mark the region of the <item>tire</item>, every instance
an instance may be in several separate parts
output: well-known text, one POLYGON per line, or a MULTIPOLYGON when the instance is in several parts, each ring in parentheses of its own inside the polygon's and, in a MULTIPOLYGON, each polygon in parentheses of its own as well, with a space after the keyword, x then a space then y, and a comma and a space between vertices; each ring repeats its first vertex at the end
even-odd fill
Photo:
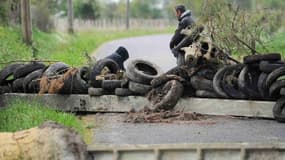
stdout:
POLYGON ((90 74, 90 70, 89 67, 85 66, 83 68, 82 66, 79 70, 79 72, 81 79, 82 79, 87 82, 89 81, 90 74))
POLYGON ((184 89, 183 85, 179 81, 173 80, 168 82, 163 86, 164 93, 162 96, 161 95, 157 95, 155 96, 160 96, 162 97, 160 97, 158 101, 154 102, 151 103, 152 107, 155 111, 166 110, 172 110, 175 106, 180 98, 183 94, 184 89))
POLYGON ((221 85, 224 92, 230 97, 236 99, 245 99, 248 97, 239 89, 238 82, 238 78, 240 73, 244 66, 245 65, 239 64, 228 67, 228 68, 224 74, 222 81, 222 85, 221 85))
POLYGON ((277 121, 281 123, 285 123, 285 114, 284 114, 285 112, 283 111, 285 106, 285 97, 281 97, 276 103, 274 107, 273 108, 273 113, 274 117, 277 121))
POLYGON ((131 81, 129 83, 129 90, 131 90, 131 91, 140 95, 145 95, 150 91, 152 87, 149 85, 142 84, 131 81))
POLYGON ((180 66, 178 66, 171 69, 165 73, 152 80, 151 83, 150 83, 153 88, 157 88, 158 87, 165 84, 166 83, 171 80, 177 80, 181 82, 181 80, 188 81, 190 82, 190 78, 187 71, 190 68, 186 68, 186 69, 180 66))
POLYGON ((280 95, 285 96, 285 88, 282 88, 280 91, 280 95))
POLYGON ((144 60, 138 59, 137 59, 129 62, 126 69, 126 74, 129 79, 135 82, 145 84, 150 84, 151 81, 155 78, 159 77, 162 73, 161 68, 156 65, 155 64, 144 60))
POLYGON ((266 80, 266 89, 269 89, 270 87, 274 82, 275 81, 280 77, 285 75, 285 67, 280 67, 282 68, 279 68, 275 70, 269 74, 266 80))
POLYGON ((102 83, 102 87, 104 90, 108 90, 112 91, 116 89, 117 88, 121 88, 122 81, 120 80, 103 80, 102 83))
POLYGON ((32 80, 28 85, 28 91, 31 93, 38 93, 40 90, 40 82, 37 80, 32 80))
POLYGON ((39 70, 34 71, 26 76, 23 81, 23 88, 25 93, 33 93, 33 91, 30 91, 29 88, 29 83, 31 83, 31 81, 39 78, 42 76, 44 70, 43 69, 39 69, 39 70))
POLYGON ((218 71, 215 75, 213 81, 213 87, 216 93, 222 98, 229 98, 229 96, 223 91, 222 87, 222 83, 224 75, 228 68, 228 66, 223 67, 222 69, 218 70, 218 71))
POLYGON ((121 87, 122 88, 123 88, 127 89, 129 85, 129 81, 131 81, 126 77, 122 80, 121 87))
POLYGON ((9 86, 0 86, 0 96, 1 94, 10 93, 12 90, 10 86, 9 86))
POLYGON ((44 75, 49 76, 47 77, 58 75, 60 75, 64 73, 70 68, 69 65, 66 64, 62 62, 59 62, 55 63, 49 66, 44 73, 44 75))
POLYGON ((258 84, 258 79, 260 75, 261 74, 259 70, 254 67, 249 67, 248 65, 244 67, 240 73, 238 80, 238 84, 239 88, 244 94, 248 95, 250 99, 258 99, 262 97, 258 91, 257 82, 258 84))
POLYGON ((256 55, 252 55, 244 57, 244 63, 246 64, 250 64, 259 63, 261 61, 277 61, 281 60, 281 55, 277 53, 272 53, 270 54, 256 55))
MULTIPOLYGON (((7 84, 11 81, 6 80, 9 76, 13 75, 14 70, 16 70, 18 68, 23 66, 23 64, 11 64, 7 66, 0 71, 0 86, 8 85, 7 84)), ((15 79, 13 76, 13 80, 15 79)))
POLYGON ((23 86, 23 82, 24 78, 18 78, 20 79, 15 79, 17 80, 13 81, 12 87, 12 91, 18 93, 23 93, 24 91, 23 86))
POLYGON ((206 79, 202 77, 197 76, 193 76, 192 78, 191 76, 190 82, 192 87, 197 90, 203 90, 212 92, 216 92, 215 91, 213 87, 213 82, 210 80, 206 79))
POLYGON ((44 69, 46 66, 42 63, 41 63, 34 62, 27 64, 20 67, 15 70, 13 74, 16 80, 17 79, 23 77, 24 77, 32 72, 40 69, 44 69))
POLYGON ((281 97, 280 92, 282 88, 285 88, 285 80, 279 80, 281 81, 277 81, 272 84, 269 90, 270 97, 276 99, 280 98, 281 97))
POLYGON ((258 90, 261 95, 263 98, 268 98, 269 96, 269 92, 267 88, 266 90, 266 80, 268 76, 268 75, 267 73, 263 73, 259 76, 258 83, 258 90))
POLYGON ((218 70, 207 68, 205 69, 203 69, 196 74, 199 76, 205 78, 209 80, 213 80, 214 77, 217 71, 218 70))
POLYGON ((128 89, 124 88, 116 88, 115 91, 115 95, 125 97, 123 96, 128 96, 137 95, 135 93, 128 89))
POLYGON ((284 62, 283 64, 277 63, 273 63, 266 61, 261 61, 259 65, 259 68, 262 72, 270 74, 268 73, 270 73, 276 69, 281 68, 279 67, 283 67, 285 66, 284 62))
POLYGON ((89 80, 90 79, 91 86, 93 86, 97 83, 95 82, 96 80, 96 76, 100 75, 103 69, 106 67, 111 71, 109 72, 116 74, 120 69, 119 65, 114 61, 110 59, 104 59, 97 61, 97 62, 94 66, 91 72, 90 76, 89 80))
POLYGON ((219 98, 221 97, 214 92, 212 92, 205 90, 197 90, 195 93, 196 96, 202 98, 219 98))
POLYGON ((88 94, 91 96, 100 96, 104 95, 104 92, 102 88, 88 88, 88 94))
POLYGON ((79 71, 77 73, 73 75, 68 77, 68 78, 64 80, 64 84, 62 88, 60 89, 59 93, 62 94, 86 94, 88 91, 88 87, 89 87, 87 83, 83 80, 82 80, 80 76, 79 71))

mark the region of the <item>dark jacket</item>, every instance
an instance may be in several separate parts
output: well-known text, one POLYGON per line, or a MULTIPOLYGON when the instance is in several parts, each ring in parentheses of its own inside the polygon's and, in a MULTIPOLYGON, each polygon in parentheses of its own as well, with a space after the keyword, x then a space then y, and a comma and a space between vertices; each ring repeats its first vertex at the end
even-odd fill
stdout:
POLYGON ((181 34, 181 30, 184 29, 190 25, 193 25, 195 22, 193 18, 191 16, 191 11, 187 10, 189 11, 185 11, 178 20, 179 20, 178 27, 175 32, 175 33, 170 42, 170 49, 172 49, 182 41, 185 36, 186 35, 181 34))

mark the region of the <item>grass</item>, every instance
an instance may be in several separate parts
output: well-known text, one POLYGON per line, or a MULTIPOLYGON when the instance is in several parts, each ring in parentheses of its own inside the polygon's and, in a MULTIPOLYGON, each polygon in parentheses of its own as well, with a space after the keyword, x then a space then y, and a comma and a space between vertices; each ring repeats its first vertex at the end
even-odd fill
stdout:
POLYGON ((15 100, 9 104, 6 108, 0 110, 0 132, 13 132, 27 129, 35 127, 40 125, 44 122, 49 120, 54 121, 65 126, 71 127, 72 128, 78 132, 83 138, 85 134, 85 130, 82 123, 75 115, 67 113, 59 112, 54 110, 35 102, 31 102, 19 100, 15 100))
MULTIPOLYGON (((59 33, 55 32, 51 33, 45 33, 40 31, 36 29, 33 30, 33 35, 34 45, 37 50, 36 54, 36 58, 42 60, 51 60, 60 61, 64 62, 73 66, 81 66, 86 64, 86 58, 83 53, 86 52, 90 54, 95 50, 102 44, 109 41, 122 38, 138 36, 154 34, 163 33, 169 33, 173 29, 169 29, 159 30, 99 30, 93 30, 82 32, 75 33, 74 35, 70 35, 66 33, 59 33)), ((26 45, 22 43, 21 34, 20 28, 14 27, 6 27, 0 26, 0 62, 7 62, 13 60, 32 60, 32 51, 31 47, 27 47, 26 45)), ((1 68, 7 64, 0 64, 0 68, 1 68)))
POLYGON ((282 55, 284 59, 285 57, 285 32, 281 33, 279 33, 275 35, 265 43, 265 47, 271 52, 275 52, 283 54, 282 55))

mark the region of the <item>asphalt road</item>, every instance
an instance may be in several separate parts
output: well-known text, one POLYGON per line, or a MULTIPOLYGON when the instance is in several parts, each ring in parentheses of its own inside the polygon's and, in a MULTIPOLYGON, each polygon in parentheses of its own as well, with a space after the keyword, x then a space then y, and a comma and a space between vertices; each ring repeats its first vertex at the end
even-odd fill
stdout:
MULTIPOLYGON (((171 68, 173 68, 176 64, 176 60, 174 56, 172 54, 169 48, 169 42, 172 36, 168 34, 164 34, 162 35, 143 36, 141 37, 129 38, 112 41, 104 44, 95 51, 93 55, 98 59, 103 58, 112 53, 120 46, 123 46, 129 51, 130 59, 137 58, 148 60, 155 63, 159 66, 165 71, 166 71, 171 68)), ((126 61, 125 65, 129 62, 127 61, 126 61)))
POLYGON ((126 123, 122 122, 126 119, 126 114, 98 114, 94 119, 97 127, 94 130, 94 137, 93 144, 113 144, 117 145, 122 144, 163 144, 186 143, 237 143, 241 142, 264 143, 285 142, 285 125, 276 122, 272 120, 243 119, 227 117, 210 117, 209 119, 198 121, 193 121, 185 123, 176 123, 168 124, 164 123, 152 124, 138 124, 126 123))

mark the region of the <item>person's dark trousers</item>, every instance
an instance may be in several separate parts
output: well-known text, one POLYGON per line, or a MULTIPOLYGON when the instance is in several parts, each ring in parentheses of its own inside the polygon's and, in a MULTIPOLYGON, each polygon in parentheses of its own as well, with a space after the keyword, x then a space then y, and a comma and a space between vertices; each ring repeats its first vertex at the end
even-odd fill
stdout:
POLYGON ((177 66, 180 66, 185 65, 185 56, 184 58, 185 53, 175 50, 177 49, 173 49, 171 50, 174 56, 175 56, 177 60, 176 64, 177 62, 177 66))
POLYGON ((177 66, 180 66, 185 65, 185 54, 183 53, 178 53, 177 60, 177 66))

